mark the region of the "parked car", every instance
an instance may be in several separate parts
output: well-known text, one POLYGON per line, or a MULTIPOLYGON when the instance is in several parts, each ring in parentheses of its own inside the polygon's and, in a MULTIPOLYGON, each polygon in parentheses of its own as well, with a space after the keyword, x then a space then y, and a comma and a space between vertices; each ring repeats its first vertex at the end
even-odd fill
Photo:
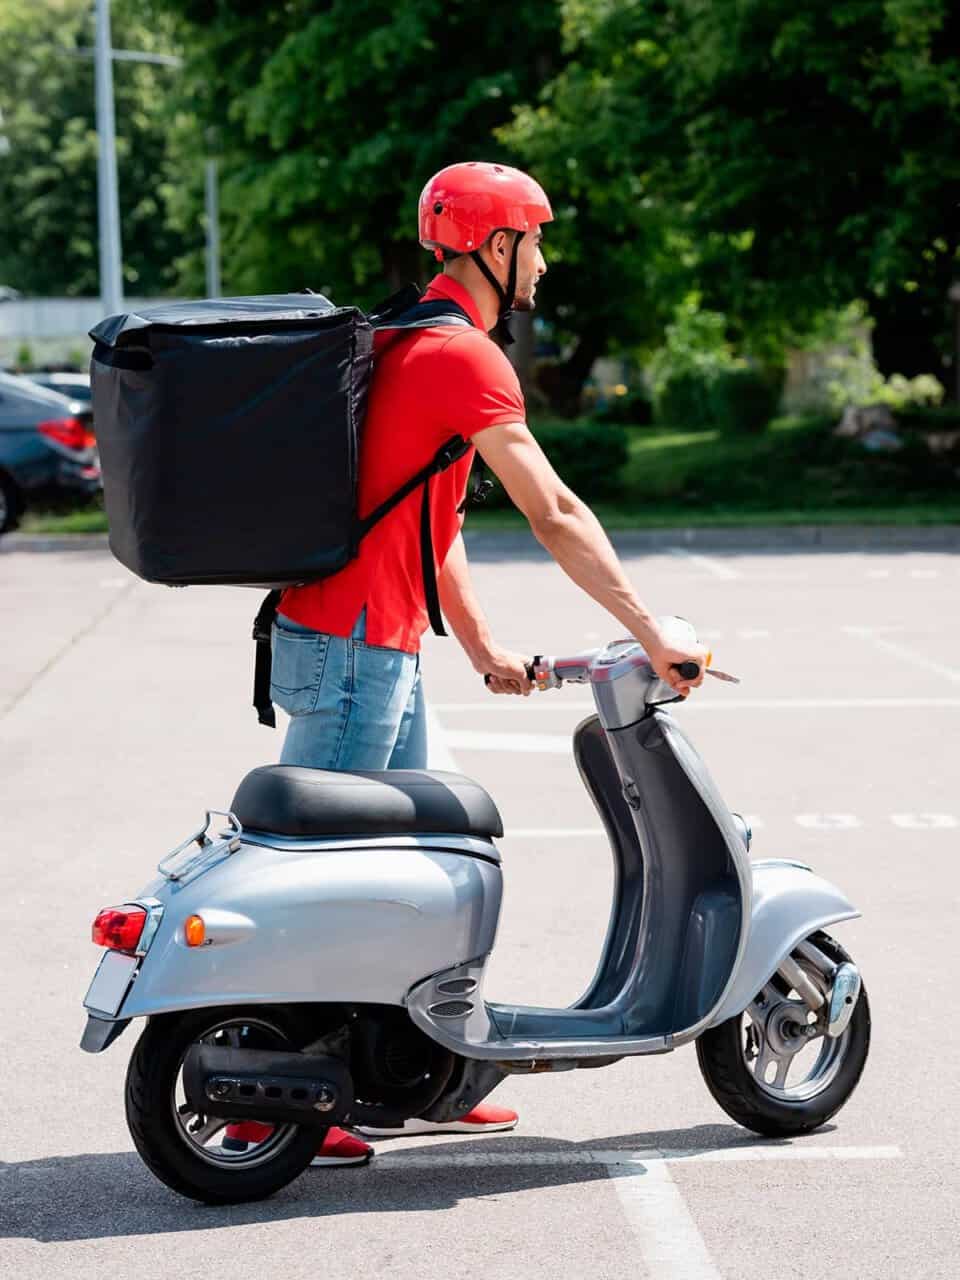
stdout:
POLYGON ((0 373, 0 532, 13 527, 27 505, 28 495, 36 495, 45 490, 69 490, 83 494, 96 493, 101 487, 101 473, 92 426, 90 405, 36 385, 21 377, 0 373))
POLYGON ((25 373, 21 376, 33 383, 89 405, 93 401, 89 373, 44 370, 25 373))

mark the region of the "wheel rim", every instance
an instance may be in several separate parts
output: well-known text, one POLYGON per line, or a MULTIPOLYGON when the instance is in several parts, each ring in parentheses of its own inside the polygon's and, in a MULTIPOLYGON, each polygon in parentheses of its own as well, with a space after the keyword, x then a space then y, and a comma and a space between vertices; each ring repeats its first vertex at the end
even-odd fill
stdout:
MULTIPOLYGON (((219 1169, 232 1171, 249 1170, 267 1163, 288 1147, 298 1132, 297 1125, 275 1125, 270 1135, 254 1145, 249 1143, 244 1151, 227 1151, 221 1146, 223 1130, 231 1123, 241 1123, 243 1118, 227 1119, 206 1116, 194 1110, 187 1100, 183 1082, 183 1063, 191 1044, 185 1050, 178 1063, 171 1100, 176 1132, 193 1154, 208 1164, 219 1169)), ((281 1030, 265 1019, 249 1018, 235 1018, 218 1021, 198 1038, 198 1042, 220 1047, 269 1049, 289 1047, 289 1040, 281 1030)))
MULTIPOLYGON (((825 1006, 818 1017, 778 974, 757 997, 744 1014, 741 1025, 741 1046, 744 1059, 760 1092, 779 1102, 794 1103, 808 1102, 827 1090, 835 1080, 847 1055, 851 1033, 849 1025, 839 1037, 831 1038, 825 1035, 825 1006)), ((798 963, 825 997, 831 980, 804 957, 794 956, 798 963)))

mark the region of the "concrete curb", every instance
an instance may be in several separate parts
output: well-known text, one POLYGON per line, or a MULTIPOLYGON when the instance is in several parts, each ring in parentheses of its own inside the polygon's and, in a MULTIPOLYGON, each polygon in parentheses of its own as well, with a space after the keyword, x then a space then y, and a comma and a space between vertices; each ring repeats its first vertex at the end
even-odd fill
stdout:
POLYGON ((108 549, 108 536, 104 534, 74 534, 40 535, 10 533, 0 536, 0 553, 11 552, 83 551, 82 550, 108 549))
MULTIPOLYGON (((960 525, 905 526, 871 525, 800 525, 729 528, 719 527, 681 527, 610 532, 611 541, 623 552, 675 548, 758 551, 795 550, 960 550, 960 525)), ((514 547, 519 551, 538 545, 530 534, 520 531, 466 531, 465 540, 470 549, 507 551, 514 547)))
MULTIPOLYGON (((702 549, 759 551, 792 549, 855 550, 960 550, 960 525, 902 526, 878 525, 798 525, 730 528, 718 527, 677 527, 610 532, 614 545, 626 552, 682 547, 702 549)), ((108 550, 107 534, 80 534, 38 535, 11 533, 0 537, 0 552, 46 552, 108 550)), ((532 535, 522 530, 467 530, 465 536, 468 547, 479 552, 527 552, 540 549, 532 535)))

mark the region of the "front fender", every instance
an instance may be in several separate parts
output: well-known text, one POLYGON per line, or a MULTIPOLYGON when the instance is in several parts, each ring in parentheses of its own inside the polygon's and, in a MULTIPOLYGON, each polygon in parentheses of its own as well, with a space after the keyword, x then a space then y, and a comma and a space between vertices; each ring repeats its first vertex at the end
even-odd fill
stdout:
POLYGON ((742 1013, 797 944, 817 930, 840 921, 855 918, 861 914, 839 889, 799 862, 773 859, 752 863, 753 881, 752 913, 747 945, 735 979, 724 1000, 711 1019, 711 1027, 742 1013))

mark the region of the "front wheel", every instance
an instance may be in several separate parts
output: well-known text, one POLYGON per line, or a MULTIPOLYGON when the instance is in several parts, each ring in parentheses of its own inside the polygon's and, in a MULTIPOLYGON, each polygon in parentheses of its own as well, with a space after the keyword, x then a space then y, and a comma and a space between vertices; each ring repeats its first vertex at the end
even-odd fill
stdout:
MULTIPOLYGON (((745 1012, 707 1031, 697 1039, 698 1062, 705 1081, 716 1102, 738 1123, 764 1136, 783 1137, 806 1134, 826 1123, 846 1102, 858 1084, 868 1054, 871 1023, 866 989, 862 987, 851 1019, 839 1037, 826 1037, 822 1023, 783 978, 776 974, 745 1012)), ((809 939, 808 955, 798 951, 793 956, 808 978, 824 993, 829 987, 831 970, 851 959, 842 947, 825 933, 814 933, 809 939)))
POLYGON ((211 1009, 153 1017, 140 1037, 130 1061, 126 1082, 126 1112, 129 1129, 137 1150, 151 1171, 168 1186, 185 1196, 211 1204, 239 1203, 264 1199, 294 1180, 307 1168, 323 1137, 323 1130, 290 1124, 276 1125, 264 1140, 238 1153, 220 1145, 228 1121, 199 1114, 187 1102, 182 1079, 183 1061, 190 1047, 198 1041, 223 1047, 296 1051, 307 1039, 289 1009, 261 1007, 248 1009, 211 1009))

